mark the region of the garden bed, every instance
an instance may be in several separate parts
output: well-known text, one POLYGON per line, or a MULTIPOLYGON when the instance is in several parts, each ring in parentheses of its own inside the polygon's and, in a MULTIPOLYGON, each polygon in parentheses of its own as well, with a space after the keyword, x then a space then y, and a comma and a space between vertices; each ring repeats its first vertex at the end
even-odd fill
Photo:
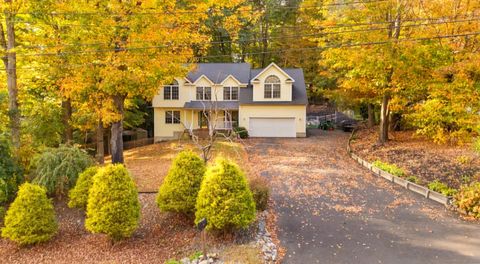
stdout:
MULTIPOLYGON (((55 201, 56 212, 59 223, 59 231, 52 241, 29 247, 21 248, 5 239, 0 239, 0 257, 4 263, 162 263, 170 259, 180 259, 186 256, 190 256, 201 250, 199 233, 194 226, 193 220, 173 214, 161 213, 155 203, 155 194, 140 194, 139 198, 141 203, 141 219, 139 227, 131 238, 112 244, 106 236, 88 233, 84 227, 84 217, 82 211, 68 208, 64 201, 55 201)), ((248 246, 239 247, 236 242, 254 239, 254 233, 250 239, 248 234, 242 233, 241 235, 209 236, 208 241, 209 252, 217 252, 223 261, 231 259, 242 260, 242 256, 249 259, 256 259, 251 255, 257 252, 248 246)), ((262 263, 260 261, 247 263, 262 263)))
POLYGON ((375 129, 363 129, 358 131, 355 135, 351 143, 352 151, 368 161, 373 163, 378 160, 387 163, 395 165, 404 171, 406 177, 411 176, 416 176, 421 185, 425 185, 436 180, 446 184, 450 187, 457 189, 463 184, 468 184, 473 181, 480 180, 480 157, 472 150, 471 146, 457 146, 439 145, 420 137, 415 136, 413 132, 409 131, 395 132, 391 133, 391 141, 382 146, 376 144, 378 136, 376 127, 375 129))

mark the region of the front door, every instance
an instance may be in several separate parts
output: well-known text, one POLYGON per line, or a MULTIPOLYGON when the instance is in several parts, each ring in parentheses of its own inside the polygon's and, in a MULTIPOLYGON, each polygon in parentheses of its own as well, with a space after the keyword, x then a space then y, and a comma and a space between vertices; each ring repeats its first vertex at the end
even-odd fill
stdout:
POLYGON ((198 112, 199 116, 198 118, 199 122, 199 128, 208 128, 208 118, 209 114, 208 112, 200 111, 198 112))

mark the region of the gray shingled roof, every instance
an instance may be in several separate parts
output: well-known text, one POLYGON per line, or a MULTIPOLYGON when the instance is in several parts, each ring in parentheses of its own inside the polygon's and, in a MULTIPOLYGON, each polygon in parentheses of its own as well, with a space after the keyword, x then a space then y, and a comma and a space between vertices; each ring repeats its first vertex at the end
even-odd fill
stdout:
POLYGON ((216 107, 217 109, 224 110, 238 110, 239 108, 239 102, 237 101, 218 101, 215 103, 213 105, 211 101, 189 101, 191 102, 186 102, 184 106, 185 109, 191 109, 198 110, 209 109, 212 107, 216 107))
MULTIPOLYGON (((253 88, 251 84, 246 88, 241 88, 239 97, 240 104, 259 105, 271 104, 274 105, 306 105, 308 102, 306 91, 306 86, 304 80, 303 69, 282 68, 285 72, 295 80, 292 87, 292 101, 262 102, 256 101, 255 103, 253 100, 253 88)), ((252 78, 262 71, 264 69, 251 69, 251 76, 252 78)))
POLYGON ((220 83, 224 80, 230 75, 234 76, 236 79, 242 83, 249 83, 250 79, 250 72, 251 66, 247 63, 198 63, 193 71, 189 72, 186 78, 193 83, 200 77, 204 75, 208 78, 215 83, 220 83))
MULTIPOLYGON (((234 76, 239 82, 250 84, 245 88, 241 88, 239 95, 239 102, 225 102, 226 109, 238 109, 238 104, 263 105, 267 104, 272 105, 306 105, 308 102, 306 91, 306 86, 304 80, 303 69, 287 68, 281 68, 294 79, 292 95, 292 101, 282 102, 283 101, 274 102, 254 102, 252 86, 250 80, 264 69, 252 69, 249 63, 198 63, 196 69, 190 72, 187 77, 191 82, 195 82, 200 77, 204 75, 215 83, 220 83, 230 75, 234 76)), ((203 109, 202 101, 193 101, 185 103, 185 108, 196 109, 203 109)))

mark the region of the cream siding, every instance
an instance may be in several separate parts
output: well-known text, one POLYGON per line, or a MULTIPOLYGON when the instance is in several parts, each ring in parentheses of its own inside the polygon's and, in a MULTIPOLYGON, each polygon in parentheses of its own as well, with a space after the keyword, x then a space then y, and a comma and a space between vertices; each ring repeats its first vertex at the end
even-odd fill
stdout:
POLYGON ((274 105, 276 106, 268 105, 240 105, 239 114, 239 126, 244 127, 249 131, 249 121, 251 117, 255 118, 295 118, 295 125, 296 129, 297 137, 306 137, 306 106, 302 105, 297 106, 287 105, 274 105))
POLYGON ((268 68, 261 74, 255 79, 259 79, 258 83, 256 80, 252 80, 253 88, 253 101, 263 101, 267 102, 272 101, 292 101, 292 83, 286 80, 291 78, 273 65, 272 65, 268 68), (264 87, 265 79, 271 75, 275 75, 280 79, 281 83, 281 91, 280 98, 264 98, 264 87))

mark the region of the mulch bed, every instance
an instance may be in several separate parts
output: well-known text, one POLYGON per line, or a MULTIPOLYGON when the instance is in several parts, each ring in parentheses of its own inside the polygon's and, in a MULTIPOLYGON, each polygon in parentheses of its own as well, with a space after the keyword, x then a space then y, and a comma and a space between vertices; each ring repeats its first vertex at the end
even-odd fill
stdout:
POLYGON ((434 143, 424 138, 417 136, 411 131, 392 132, 390 136, 391 140, 381 147, 377 143, 378 135, 377 128, 372 129, 362 129, 357 132, 351 145, 353 151, 363 158, 371 162, 378 160, 394 164, 403 169, 407 174, 416 176, 422 181, 424 185, 434 180, 439 180, 454 188, 459 188, 462 184, 466 184, 475 180, 480 180, 480 159, 479 155, 475 153, 469 145, 460 146, 440 145, 434 143))

